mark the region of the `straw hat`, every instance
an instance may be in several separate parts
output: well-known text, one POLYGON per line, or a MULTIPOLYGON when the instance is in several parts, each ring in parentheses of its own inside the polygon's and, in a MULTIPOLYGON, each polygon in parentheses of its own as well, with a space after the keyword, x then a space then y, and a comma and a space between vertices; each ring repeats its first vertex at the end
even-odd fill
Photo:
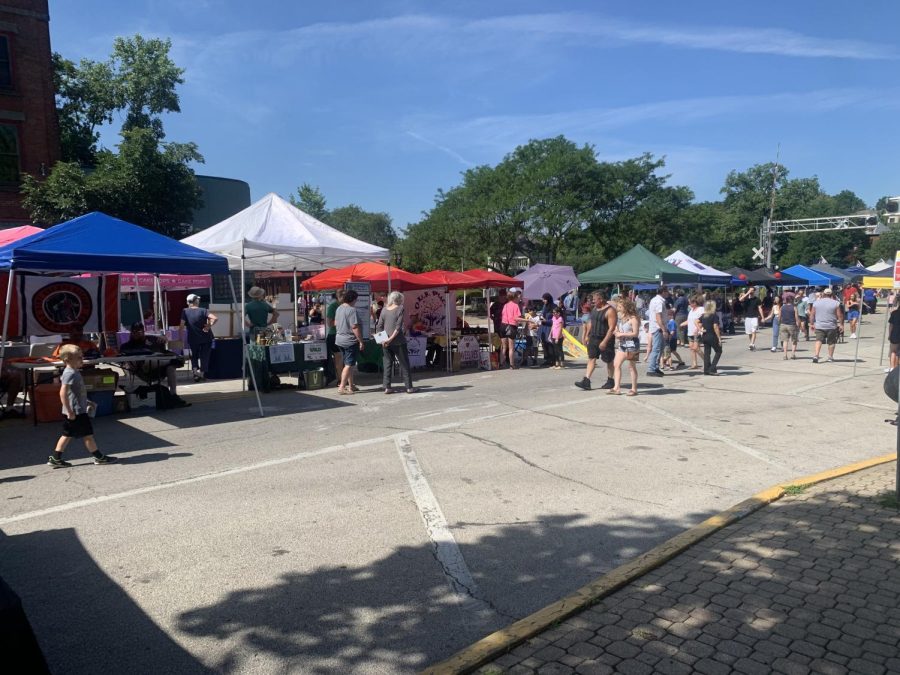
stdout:
POLYGON ((250 288, 248 292, 248 296, 255 299, 262 299, 265 295, 265 290, 257 286, 255 286, 250 288))

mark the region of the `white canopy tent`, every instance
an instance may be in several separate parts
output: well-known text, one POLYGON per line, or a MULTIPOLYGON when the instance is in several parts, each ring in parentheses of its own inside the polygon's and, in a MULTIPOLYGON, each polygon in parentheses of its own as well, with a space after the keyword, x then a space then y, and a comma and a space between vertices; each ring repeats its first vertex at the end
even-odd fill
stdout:
POLYGON ((892 264, 880 259, 879 261, 865 268, 872 272, 880 272, 893 266, 892 264))
POLYGON ((246 292, 245 271, 294 271, 295 325, 297 318, 297 271, 320 271, 360 262, 389 260, 390 251, 356 239, 325 224, 294 206, 276 194, 271 192, 263 198, 231 217, 198 233, 185 238, 182 242, 211 253, 219 254, 227 259, 231 270, 241 270, 241 326, 245 315, 246 292))
POLYGON ((696 260, 679 249, 665 258, 666 261, 678 267, 687 271, 702 275, 707 278, 703 283, 714 282, 720 282, 724 284, 728 283, 732 278, 731 274, 719 270, 696 260))

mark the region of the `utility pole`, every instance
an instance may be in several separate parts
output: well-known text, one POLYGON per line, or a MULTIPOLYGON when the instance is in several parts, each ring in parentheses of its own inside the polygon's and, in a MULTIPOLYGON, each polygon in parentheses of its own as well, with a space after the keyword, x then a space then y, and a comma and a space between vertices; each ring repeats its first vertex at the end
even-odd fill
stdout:
POLYGON ((764 222, 764 230, 763 235, 764 239, 761 243, 765 248, 765 265, 767 269, 771 269, 772 265, 772 238, 773 236, 771 224, 773 220, 776 197, 776 190, 779 171, 780 149, 780 141, 777 146, 776 157, 776 161, 773 170, 773 177, 770 204, 768 216, 764 222))

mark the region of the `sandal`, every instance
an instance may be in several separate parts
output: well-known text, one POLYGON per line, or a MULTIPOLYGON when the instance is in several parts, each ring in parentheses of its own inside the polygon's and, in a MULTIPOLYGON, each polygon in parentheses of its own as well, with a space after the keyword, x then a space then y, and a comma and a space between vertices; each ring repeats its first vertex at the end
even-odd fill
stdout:
POLYGON ((784 355, 783 358, 783 360, 788 360, 788 356, 786 355, 784 355))
POLYGON ((339 387, 338 390, 338 394, 341 395, 352 395, 355 393, 351 390, 347 389, 343 389, 339 387))
POLYGON ((607 395, 620 395, 620 390, 616 389, 611 389, 607 391, 607 395))
POLYGON ((625 395, 630 396, 635 396, 637 395, 637 391, 635 390, 631 390, 625 395))

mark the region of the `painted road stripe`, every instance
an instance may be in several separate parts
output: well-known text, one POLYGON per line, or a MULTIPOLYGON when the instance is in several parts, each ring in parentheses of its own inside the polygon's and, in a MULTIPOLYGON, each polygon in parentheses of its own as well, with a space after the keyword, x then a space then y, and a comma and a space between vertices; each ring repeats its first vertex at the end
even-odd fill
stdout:
POLYGON ((690 420, 679 417, 665 410, 638 398, 630 399, 636 404, 640 405, 679 424, 695 430, 703 435, 720 441, 732 448, 771 465, 783 468, 789 468, 788 466, 775 459, 763 452, 740 443, 730 438, 712 430, 705 429, 690 420))
MULTIPOLYGON (((435 557, 441 567, 457 603, 463 609, 477 617, 480 623, 497 623, 497 614, 482 598, 476 582, 468 568, 460 549, 452 534, 438 502, 425 477, 410 441, 409 435, 399 435, 394 440, 413 496, 431 542, 435 557)), ((477 632, 483 634, 481 626, 477 632)), ((472 617, 466 617, 469 622, 472 617)))

